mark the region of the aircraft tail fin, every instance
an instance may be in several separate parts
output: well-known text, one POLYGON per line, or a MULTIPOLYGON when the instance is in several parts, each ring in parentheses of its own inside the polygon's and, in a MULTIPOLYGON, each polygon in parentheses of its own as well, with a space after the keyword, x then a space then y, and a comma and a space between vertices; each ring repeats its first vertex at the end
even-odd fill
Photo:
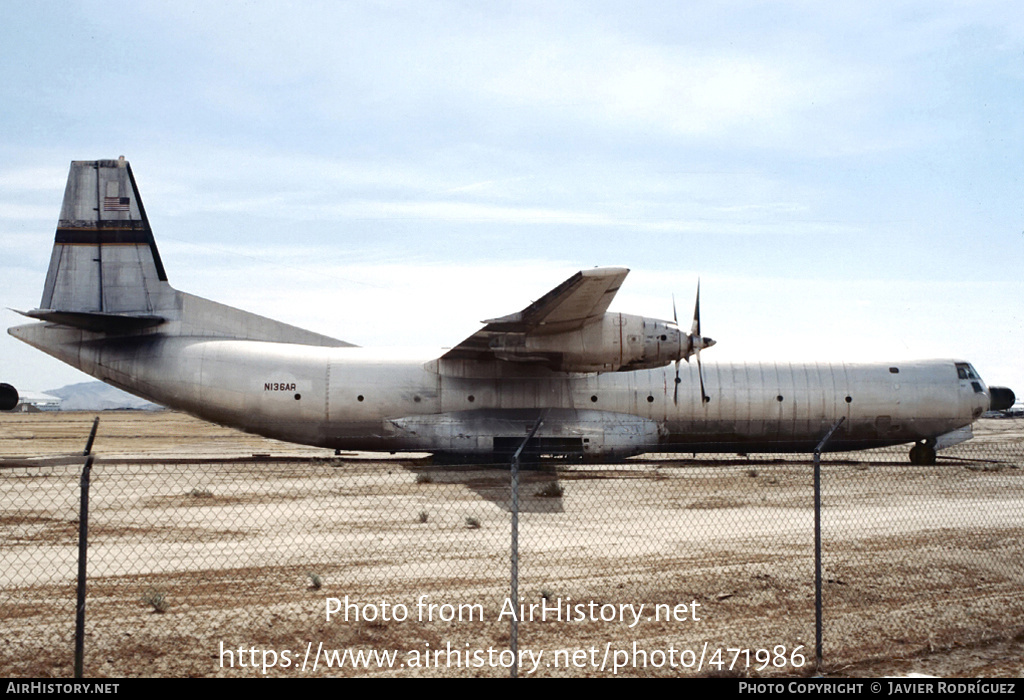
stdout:
POLYGON ((153 331, 168 335, 286 342, 323 346, 347 346, 351 344, 172 289, 168 281, 130 164, 123 157, 117 160, 72 161, 40 307, 20 314, 68 328, 109 335, 134 335, 153 331))
POLYGON ((117 160, 72 161, 40 308, 28 314, 34 317, 93 330, 159 324, 158 298, 170 288, 130 165, 123 157, 117 160))

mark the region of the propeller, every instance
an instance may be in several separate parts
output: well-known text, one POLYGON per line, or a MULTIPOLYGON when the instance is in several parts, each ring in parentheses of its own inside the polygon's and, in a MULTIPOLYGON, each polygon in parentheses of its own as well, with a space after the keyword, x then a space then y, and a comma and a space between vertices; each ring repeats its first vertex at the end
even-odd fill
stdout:
MULTIPOLYGON (((705 404, 710 402, 710 398, 706 393, 700 356, 700 350, 715 345, 714 339, 702 337, 700 327, 700 308, 699 304, 700 284, 698 279, 696 299, 693 319, 690 332, 687 337, 687 351, 684 357, 688 363, 691 354, 696 356, 702 403, 705 404)), ((674 403, 678 405, 678 387, 681 381, 679 374, 680 363, 680 356, 684 356, 681 346, 680 351, 675 362, 676 368, 674 403)), ((673 295, 673 319, 678 328, 678 321, 675 300, 673 295)), ((680 335, 680 345, 682 344, 682 335, 680 335)))
POLYGON ((711 399, 706 395, 700 358, 700 350, 707 345, 705 339, 701 336, 700 325, 700 314, 699 305, 700 283, 698 279, 694 316, 690 334, 691 348, 696 357, 701 391, 702 403, 707 404, 711 399))

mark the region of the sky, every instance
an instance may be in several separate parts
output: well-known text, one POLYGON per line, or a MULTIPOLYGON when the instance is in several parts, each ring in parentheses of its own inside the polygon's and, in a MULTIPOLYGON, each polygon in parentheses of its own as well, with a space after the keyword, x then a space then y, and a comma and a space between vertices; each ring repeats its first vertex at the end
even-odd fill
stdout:
MULTIPOLYGON (((1024 391, 1024 17, 1017 2, 390 2, 51 2, 5 0, 0 9, 0 316, 4 328, 28 321, 12 311, 38 308, 70 160, 125 157, 130 161, 172 286, 364 346, 452 346, 476 331, 481 320, 517 311, 581 268, 624 265, 632 270, 610 310, 671 319, 673 296, 685 320, 700 280, 702 332, 718 341, 704 360, 851 361, 952 357, 970 360, 988 383, 1024 391)), ((0 379, 27 392, 51 389, 90 378, 4 334, 0 338, 0 379)))

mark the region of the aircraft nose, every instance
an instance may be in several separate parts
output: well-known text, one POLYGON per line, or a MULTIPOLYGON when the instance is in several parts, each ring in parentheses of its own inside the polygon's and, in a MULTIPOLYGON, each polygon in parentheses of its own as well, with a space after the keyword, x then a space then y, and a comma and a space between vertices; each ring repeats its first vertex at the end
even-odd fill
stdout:
POLYGON ((703 337, 703 346, 705 349, 715 345, 717 341, 711 338, 707 337, 703 337))
POLYGON ((1005 387, 989 386, 990 403, 990 411, 1001 411, 1006 410, 1012 407, 1016 400, 1015 393, 1010 389, 1005 387))

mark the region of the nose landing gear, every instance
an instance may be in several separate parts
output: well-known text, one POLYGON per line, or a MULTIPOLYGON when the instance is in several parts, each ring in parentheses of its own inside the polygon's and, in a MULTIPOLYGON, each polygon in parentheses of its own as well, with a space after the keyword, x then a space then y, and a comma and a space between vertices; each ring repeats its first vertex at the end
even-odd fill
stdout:
POLYGON ((910 462, 915 465, 925 466, 926 465, 934 465, 936 462, 936 452, 933 445, 926 442, 914 444, 909 453, 910 462))

